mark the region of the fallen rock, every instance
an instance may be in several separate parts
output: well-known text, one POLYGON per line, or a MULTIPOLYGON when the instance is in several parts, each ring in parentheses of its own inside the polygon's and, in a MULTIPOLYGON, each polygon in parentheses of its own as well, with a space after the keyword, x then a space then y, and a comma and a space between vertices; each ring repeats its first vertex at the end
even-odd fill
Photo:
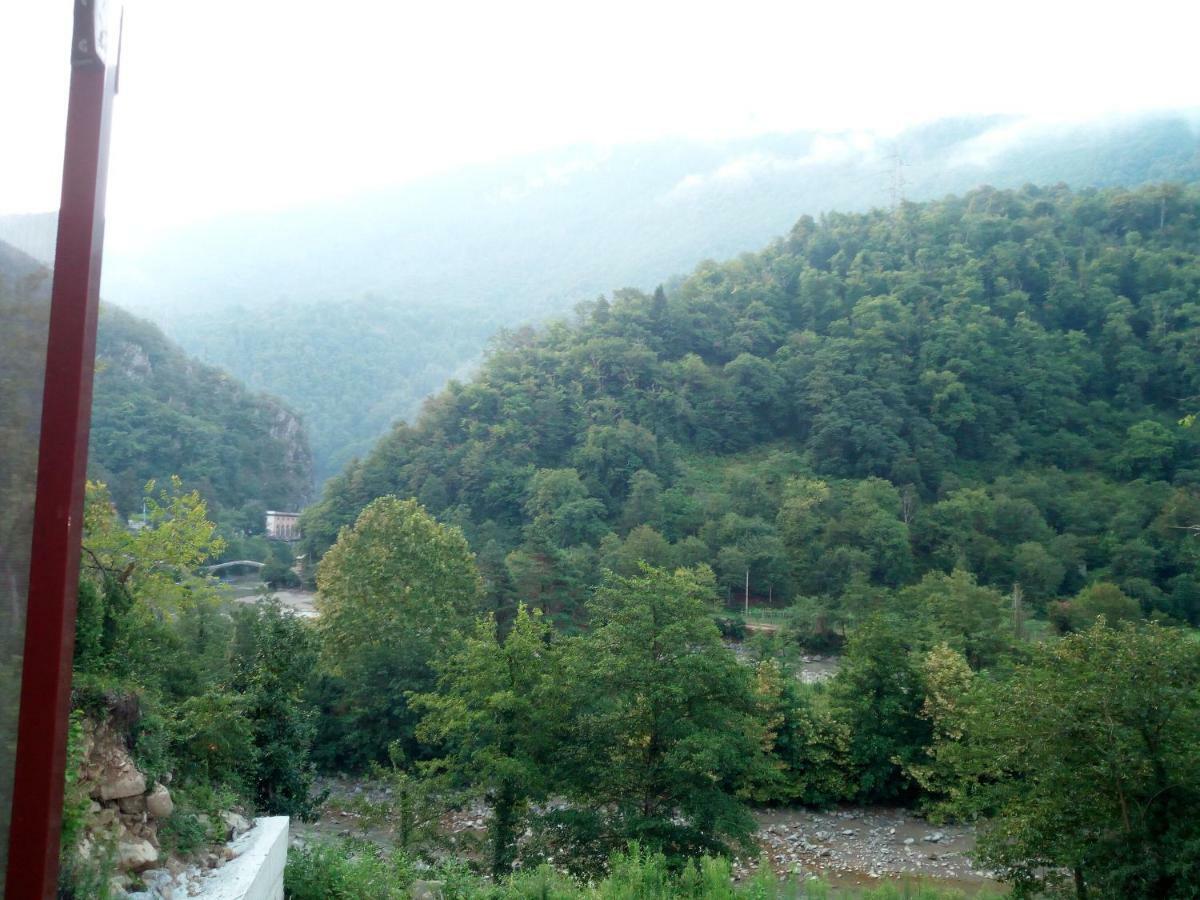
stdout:
POLYGON ((123 796, 119 798, 118 805, 122 813, 128 815, 139 815, 147 811, 147 804, 145 795, 138 794, 131 796, 123 796))
POLYGON ((144 793, 146 789, 145 776, 130 763, 129 767, 108 771, 98 785, 98 792, 101 800, 108 801, 136 796, 144 793))
POLYGON ((117 852, 117 868, 123 871, 133 871, 138 872, 154 866, 158 859, 158 850, 147 840, 123 840, 118 843, 117 852))
POLYGON ((250 823, 242 816, 232 811, 225 811, 220 814, 223 822, 228 830, 228 839, 233 840, 250 829, 250 823))
POLYGON ((161 819, 169 818, 173 812, 173 801, 168 790, 164 785, 156 783, 151 791, 145 798, 145 810, 156 818, 161 819))

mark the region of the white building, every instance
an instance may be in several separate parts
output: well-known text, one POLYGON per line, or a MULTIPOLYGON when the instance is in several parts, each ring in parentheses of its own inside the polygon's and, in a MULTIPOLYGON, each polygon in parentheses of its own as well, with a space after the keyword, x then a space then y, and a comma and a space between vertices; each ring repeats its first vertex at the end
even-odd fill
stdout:
POLYGON ((299 513, 267 510, 266 515, 265 526, 266 536, 271 539, 290 541, 298 540, 301 536, 299 521, 299 513))

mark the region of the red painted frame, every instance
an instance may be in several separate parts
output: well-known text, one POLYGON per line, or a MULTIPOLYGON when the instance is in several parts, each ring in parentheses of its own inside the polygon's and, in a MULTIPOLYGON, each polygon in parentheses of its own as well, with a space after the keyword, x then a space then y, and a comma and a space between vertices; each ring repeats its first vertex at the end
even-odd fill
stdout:
POLYGON ((104 208, 112 98, 116 91, 117 62, 110 64, 103 0, 76 0, 62 190, 51 301, 32 542, 32 548, 9 849, 5 894, 8 900, 42 900, 56 893, 76 606, 104 224, 104 208))

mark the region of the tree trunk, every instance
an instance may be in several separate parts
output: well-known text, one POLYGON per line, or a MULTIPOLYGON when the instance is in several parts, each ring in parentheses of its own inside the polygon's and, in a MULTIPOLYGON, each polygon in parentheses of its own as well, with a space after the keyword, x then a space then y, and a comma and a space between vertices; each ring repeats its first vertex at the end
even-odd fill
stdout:
POLYGON ((1073 874, 1076 896, 1077 900, 1086 900, 1088 893, 1085 881, 1084 882, 1083 872, 1081 867, 1076 866, 1073 870, 1073 874))
POLYGON ((749 581, 750 571, 748 567, 745 576, 744 612, 748 617, 749 605, 749 581))
POLYGON ((515 792, 506 787, 501 789, 495 797, 490 832, 492 848, 491 873, 494 880, 498 882, 512 872, 517 813, 517 803, 515 792))

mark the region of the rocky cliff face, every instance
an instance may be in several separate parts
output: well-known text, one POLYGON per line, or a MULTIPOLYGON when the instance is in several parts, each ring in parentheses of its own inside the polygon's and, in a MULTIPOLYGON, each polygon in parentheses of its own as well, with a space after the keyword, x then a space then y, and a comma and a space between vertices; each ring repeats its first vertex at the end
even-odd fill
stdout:
MULTIPOLYGON (((263 404, 269 409, 270 437, 279 443, 283 451, 283 464, 296 482, 311 486, 313 478, 313 458, 306 429, 299 415, 275 398, 262 395, 263 404)), ((287 508, 298 509, 312 500, 310 491, 306 490, 287 508)))
POLYGON ((188 884, 196 882, 203 871, 218 867, 234 855, 224 844, 250 829, 250 822, 235 810, 222 811, 215 821, 206 815, 199 818, 213 841, 186 855, 171 852, 160 837, 160 831, 175 813, 175 804, 167 784, 149 783, 128 752, 123 736, 108 722, 86 721, 83 726, 82 757, 74 792, 89 799, 75 853, 84 861, 96 861, 111 871, 110 885, 115 896, 123 896, 128 888, 134 890, 130 896, 164 897, 188 895, 188 884))

